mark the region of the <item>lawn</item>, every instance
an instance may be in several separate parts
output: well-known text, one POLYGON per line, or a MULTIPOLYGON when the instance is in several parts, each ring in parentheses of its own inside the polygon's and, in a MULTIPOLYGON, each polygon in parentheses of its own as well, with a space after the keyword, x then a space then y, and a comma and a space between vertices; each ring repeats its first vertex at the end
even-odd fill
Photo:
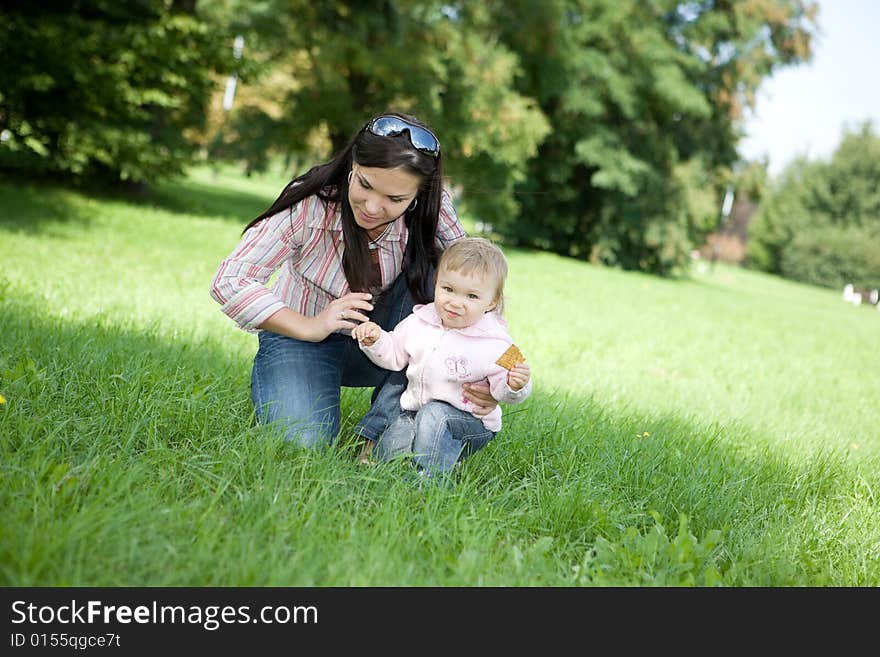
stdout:
MULTIPOLYGON (((880 429, 875 400, 880 399, 880 368, 874 355, 880 330, 880 311, 844 304, 839 293, 722 265, 675 280, 613 270, 548 254, 510 249, 506 317, 533 370, 535 391, 525 403, 505 408, 505 428, 487 448, 465 463, 454 488, 418 489, 408 482, 406 463, 359 467, 350 444, 310 453, 281 442, 271 428, 254 426, 248 388, 256 337, 238 330, 207 294, 214 269, 235 244, 245 223, 273 200, 282 180, 203 170, 133 198, 0 179, 0 537, 0 585, 11 586, 691 586, 880 586, 880 429)), ((349 390, 344 395, 344 433, 367 408, 369 390, 349 390)))

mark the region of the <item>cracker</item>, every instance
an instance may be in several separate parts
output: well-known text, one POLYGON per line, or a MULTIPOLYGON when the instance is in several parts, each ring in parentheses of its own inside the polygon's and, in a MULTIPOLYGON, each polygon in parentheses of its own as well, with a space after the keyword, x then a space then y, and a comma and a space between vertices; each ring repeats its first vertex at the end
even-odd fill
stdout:
POLYGON ((516 365, 525 361, 525 357, 515 344, 511 344, 510 347, 494 362, 507 370, 511 370, 516 365))

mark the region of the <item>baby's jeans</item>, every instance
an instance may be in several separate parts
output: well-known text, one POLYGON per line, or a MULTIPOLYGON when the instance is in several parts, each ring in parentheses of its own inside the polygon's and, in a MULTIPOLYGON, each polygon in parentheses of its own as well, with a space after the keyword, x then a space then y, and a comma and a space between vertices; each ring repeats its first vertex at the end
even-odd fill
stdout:
POLYGON ((414 464, 429 475, 439 475, 451 471, 459 459, 464 459, 486 446, 496 435, 484 426, 481 420, 468 412, 441 401, 430 401, 417 411, 401 411, 382 436, 376 446, 377 457, 385 462, 403 454, 412 454, 414 464))

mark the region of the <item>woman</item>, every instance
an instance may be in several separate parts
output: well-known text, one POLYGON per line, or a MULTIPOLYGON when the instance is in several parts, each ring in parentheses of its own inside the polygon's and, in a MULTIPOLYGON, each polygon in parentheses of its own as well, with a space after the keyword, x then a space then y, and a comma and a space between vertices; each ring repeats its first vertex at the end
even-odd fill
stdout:
MULTIPOLYGON (((444 246, 465 236, 442 180, 440 144, 433 132, 415 117, 389 111, 370 120, 337 155, 290 182, 273 204, 247 225, 235 250, 221 263, 213 279, 211 295, 242 330, 258 333, 259 345, 252 370, 251 393, 258 422, 283 424, 287 438, 307 447, 330 444, 339 432, 341 387, 374 387, 370 409, 354 429, 366 441, 364 453, 368 453, 391 419, 400 414, 399 400, 406 383, 404 372, 389 373, 370 362, 348 335, 361 322, 371 320, 389 331, 419 303, 429 303, 433 296, 432 274, 444 246), (276 271, 278 275, 270 290, 265 285, 276 271)), ((473 384, 464 393, 482 415, 498 406, 485 384, 473 384)))

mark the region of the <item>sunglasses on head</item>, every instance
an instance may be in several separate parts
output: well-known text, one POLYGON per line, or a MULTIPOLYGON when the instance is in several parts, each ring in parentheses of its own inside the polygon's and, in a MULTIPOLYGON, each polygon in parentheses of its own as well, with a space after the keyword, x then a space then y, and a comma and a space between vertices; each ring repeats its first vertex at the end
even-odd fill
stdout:
POLYGON ((435 157, 439 154, 440 150, 439 142, 435 135, 427 129, 414 124, 399 117, 390 115, 384 115, 375 118, 366 126, 366 130, 375 136, 394 137, 406 132, 413 147, 422 152, 435 157))

